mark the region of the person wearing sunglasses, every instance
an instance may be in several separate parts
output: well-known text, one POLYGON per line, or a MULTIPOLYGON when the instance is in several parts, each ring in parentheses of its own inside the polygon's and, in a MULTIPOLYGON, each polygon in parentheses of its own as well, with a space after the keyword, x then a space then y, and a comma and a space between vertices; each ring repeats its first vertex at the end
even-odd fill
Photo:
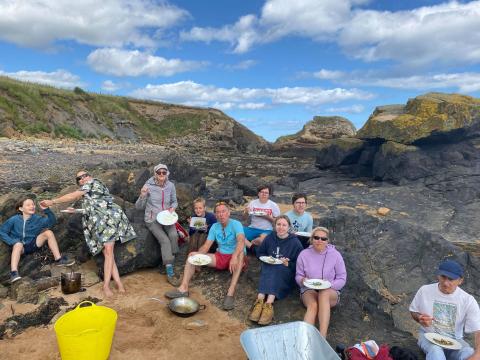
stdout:
POLYGON ((317 318, 319 322, 319 329, 322 336, 326 338, 329 325, 331 308, 338 304, 340 297, 340 290, 344 287, 347 278, 347 274, 343 258, 339 251, 333 245, 329 244, 329 229, 322 227, 316 227, 312 232, 310 240, 310 246, 302 251, 298 257, 296 265, 296 281, 300 288, 301 298, 304 305, 307 309, 304 317, 304 321, 310 324, 314 325, 317 318), (326 280, 331 284, 330 288, 319 290, 312 289, 305 286, 305 281, 309 279, 315 279, 326 280))
POLYGON ((289 218, 285 215, 281 215, 275 219, 274 225, 275 231, 269 234, 257 249, 256 253, 257 257, 266 256, 271 256, 281 260, 283 264, 272 264, 261 262, 261 272, 259 281, 257 298, 253 306, 249 319, 254 322, 258 322, 259 325, 267 325, 271 323, 274 315, 273 304, 275 300, 285 298, 295 286, 294 278, 295 274, 296 261, 299 254, 303 249, 302 245, 295 235, 288 232, 291 225, 289 218))
POLYGON ((63 266, 72 266, 76 261, 61 255, 55 235, 50 229, 56 222, 56 218, 53 212, 47 207, 40 206, 46 216, 37 215, 35 201, 31 198, 24 198, 17 203, 16 208, 17 214, 6 220, 0 227, 0 240, 3 240, 7 245, 12 246, 11 261, 10 284, 22 279, 18 272, 18 267, 21 255, 34 253, 40 250, 46 242, 54 257, 56 265, 63 266))
MULTIPOLYGON (((480 360, 480 309, 476 299, 459 287, 464 281, 464 268, 456 261, 447 258, 439 264, 437 272, 437 282, 420 287, 410 305, 409 310, 413 319, 421 325, 418 335, 418 345, 424 351, 427 360, 480 360), (433 333, 438 334, 437 339, 443 335, 455 340, 460 346, 456 349, 446 349, 434 343, 427 339, 426 333, 433 333), (468 333, 472 333, 475 340, 475 351, 463 338, 464 331, 468 333)), ((433 342, 436 337, 432 336, 433 342)))
MULTIPOLYGON (((104 279, 103 290, 106 297, 112 296, 113 294, 110 288, 110 282, 112 277, 120 293, 125 293, 125 289, 121 280, 114 256, 114 246, 116 241, 125 242, 136 238, 136 234, 127 217, 120 206, 113 202, 113 198, 109 192, 108 188, 99 180, 91 176, 87 171, 81 170, 76 174, 76 182, 81 188, 75 191, 50 200, 44 200, 40 202, 41 206, 50 206, 62 203, 71 203, 81 199, 83 211, 82 219, 83 231, 86 243, 92 255, 95 256, 102 252, 104 256, 104 279)), ((73 208, 66 209, 74 212, 73 208)))
POLYGON ((169 179, 170 173, 167 166, 163 164, 159 164, 154 167, 154 174, 145 183, 141 190, 140 195, 135 204, 137 209, 144 209, 144 219, 146 226, 156 239, 160 245, 161 249, 162 262, 166 269, 167 281, 171 284, 175 286, 177 282, 174 276, 174 266, 175 255, 179 252, 178 241, 178 236, 175 224, 171 225, 163 225, 156 221, 157 215, 160 212, 166 210, 174 212, 178 205, 175 186, 169 179))

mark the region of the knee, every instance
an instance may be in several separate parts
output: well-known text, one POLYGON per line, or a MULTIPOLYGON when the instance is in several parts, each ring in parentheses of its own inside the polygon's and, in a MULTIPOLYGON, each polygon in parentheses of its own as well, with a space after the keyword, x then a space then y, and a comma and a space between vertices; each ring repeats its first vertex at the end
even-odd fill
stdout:
POLYGON ((19 242, 18 242, 14 244, 12 250, 15 251, 20 251, 22 250, 24 246, 23 243, 19 242))
POLYGON ((52 230, 46 230, 42 233, 46 236, 47 240, 51 241, 52 240, 56 240, 55 236, 52 230))
POLYGON ((311 303, 307 305, 307 311, 316 313, 318 310, 318 306, 317 302, 311 302, 311 303))
POLYGON ((107 245, 105 245, 103 251, 105 257, 112 257, 113 255, 113 246, 107 245))

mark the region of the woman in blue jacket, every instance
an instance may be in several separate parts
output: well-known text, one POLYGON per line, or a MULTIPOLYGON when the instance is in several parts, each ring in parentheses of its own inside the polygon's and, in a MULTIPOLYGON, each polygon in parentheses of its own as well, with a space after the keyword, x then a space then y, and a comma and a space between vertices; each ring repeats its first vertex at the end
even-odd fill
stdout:
POLYGON ((0 228, 0 238, 6 243, 12 247, 10 282, 12 283, 20 279, 18 271, 18 265, 22 254, 29 254, 38 251, 46 242, 55 259, 55 263, 60 266, 68 266, 72 265, 76 262, 61 255, 54 233, 50 229, 56 222, 56 218, 53 212, 47 207, 40 206, 47 216, 42 216, 35 214, 36 207, 33 199, 25 198, 17 204, 16 209, 19 214, 10 217, 0 228))

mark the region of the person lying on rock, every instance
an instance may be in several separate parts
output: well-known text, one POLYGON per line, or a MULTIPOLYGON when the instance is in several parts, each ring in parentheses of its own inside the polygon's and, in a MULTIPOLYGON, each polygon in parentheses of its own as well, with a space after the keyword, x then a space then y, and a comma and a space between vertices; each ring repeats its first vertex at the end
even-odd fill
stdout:
MULTIPOLYGON (((313 226, 313 219, 310 213, 305 211, 307 203, 307 195, 303 193, 295 193, 292 198, 293 209, 285 213, 289 218, 292 224, 291 231, 295 233, 302 232, 311 233, 313 226)), ((308 240, 310 238, 303 236, 299 236, 297 235, 303 246, 305 248, 309 247, 308 240)))
POLYGON ((258 257, 264 256, 267 261, 272 258, 280 260, 283 264, 271 264, 267 262, 262 262, 261 267, 260 281, 258 287, 258 294, 251 313, 249 319, 261 325, 267 325, 271 323, 274 315, 273 306, 273 302, 277 299, 281 299, 286 297, 295 285, 295 277, 296 261, 298 256, 303 249, 302 245, 295 235, 288 232, 291 225, 289 218, 285 215, 281 215, 276 218, 274 223, 275 231, 268 235, 255 252, 258 257))
MULTIPOLYGON (((208 234, 207 239, 198 252, 189 253, 189 257, 196 254, 206 254, 210 259, 208 266, 220 270, 229 270, 232 275, 232 279, 223 303, 223 310, 232 310, 234 307, 234 295, 241 272, 246 266, 245 245, 245 239, 242 224, 238 221, 230 218, 230 210, 228 205, 224 200, 216 203, 214 210, 218 222, 213 224, 208 234), (218 245, 217 251, 213 254, 207 253, 214 242, 218 245)), ((187 259, 181 284, 176 290, 164 293, 166 297, 171 299, 190 295, 188 294, 189 283, 195 272, 195 265, 192 265, 187 259)))
POLYGON ((245 208, 243 212, 244 217, 250 216, 251 221, 249 226, 244 228, 247 248, 254 254, 253 248, 260 245, 267 235, 271 233, 273 228, 272 225, 276 216, 280 216, 280 209, 276 203, 269 199, 270 194, 272 194, 271 187, 267 185, 260 185, 257 189, 258 198, 251 201, 245 208))
POLYGON ((207 238, 208 233, 212 225, 217 222, 217 220, 214 214, 206 211, 206 204, 205 199, 201 198, 196 198, 193 202, 193 213, 189 221, 190 222, 189 233, 189 243, 188 252, 198 251, 200 247, 204 244, 207 238), (192 225, 192 218, 197 218, 200 224, 193 223, 192 225))
POLYGON ((427 360, 476 360, 480 359, 480 310, 476 299, 459 287, 463 282, 464 269, 459 263, 453 260, 447 259, 440 263, 436 274, 438 282, 423 286, 419 289, 410 305, 409 310, 413 319, 421 325, 418 336, 418 345, 425 352, 427 360), (433 342, 442 340, 441 335, 454 339, 460 344, 461 349, 447 349, 433 342), (475 340, 475 351, 463 338, 463 331, 473 333, 475 340), (430 342, 426 337, 427 333, 435 333, 430 342), (439 334, 436 339, 435 334, 439 334))
MULTIPOLYGON (((114 256, 114 246, 116 241, 126 242, 135 238, 136 234, 127 217, 119 205, 114 203, 107 187, 99 180, 92 177, 88 172, 81 170, 76 174, 76 182, 81 188, 75 191, 50 200, 43 200, 40 204, 43 206, 50 206, 62 203, 71 203, 82 199, 82 206, 83 210, 82 221, 84 235, 86 243, 92 255, 98 255, 101 251, 104 256, 104 279, 103 290, 106 297, 112 296, 113 294, 110 288, 110 282, 112 277, 120 293, 125 293, 125 289, 121 280, 114 256)), ((73 212, 74 208, 67 208, 73 212)))
POLYGON ((314 325, 317 318, 319 322, 319 329, 322 336, 326 338, 330 320, 331 308, 337 305, 340 299, 340 292, 346 282, 347 275, 344 261, 341 254, 333 245, 329 244, 329 229, 322 227, 316 227, 312 232, 310 239, 310 246, 302 251, 298 257, 296 265, 296 281, 300 288, 301 298, 304 305, 307 309, 304 317, 304 321, 310 324, 314 325), (330 288, 324 281, 330 282, 330 288), (318 287, 321 289, 314 289, 318 287))
POLYGON ((175 224, 169 225, 161 225, 156 219, 159 212, 166 210, 174 212, 178 205, 175 186, 169 179, 170 173, 167 166, 163 164, 159 164, 154 167, 154 173, 152 177, 148 179, 142 188, 135 205, 137 209, 145 209, 144 218, 146 226, 156 239, 160 245, 161 249, 162 262, 166 269, 167 281, 174 286, 177 285, 174 275, 174 265, 175 255, 179 252, 178 239, 178 235, 175 224))
POLYGON ((3 223, 0 228, 0 238, 7 244, 12 246, 11 263, 10 282, 13 283, 21 278, 18 272, 19 261, 22 254, 30 254, 40 250, 40 249, 46 242, 55 259, 55 264, 61 266, 72 266, 76 261, 61 255, 54 233, 50 229, 56 222, 56 218, 53 212, 46 206, 39 205, 43 211, 48 216, 44 217, 36 214, 36 206, 34 200, 30 198, 25 198, 17 203, 16 210, 19 214, 12 216, 3 223))

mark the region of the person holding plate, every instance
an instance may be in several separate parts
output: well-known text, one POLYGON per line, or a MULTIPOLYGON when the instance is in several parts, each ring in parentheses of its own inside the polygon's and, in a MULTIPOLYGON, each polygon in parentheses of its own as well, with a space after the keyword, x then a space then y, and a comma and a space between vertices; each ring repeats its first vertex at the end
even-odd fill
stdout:
POLYGON ((196 251, 203 245, 206 240, 208 232, 213 224, 217 222, 215 215, 213 213, 206 211, 206 204, 205 199, 201 198, 196 198, 193 202, 193 213, 189 221, 190 222, 189 233, 189 244, 188 253, 196 251))
POLYGON ((313 219, 310 213, 305 211, 307 204, 307 195, 303 193, 295 193, 292 198, 293 209, 285 213, 289 218, 292 224, 291 227, 291 231, 295 233, 300 232, 297 236, 301 242, 304 248, 308 247, 309 234, 312 232, 313 224, 313 219), (301 234, 303 233, 309 233, 307 234, 301 234))
POLYGON ((258 287, 258 294, 251 313, 249 319, 261 325, 267 325, 271 323, 274 314, 273 303, 276 299, 281 299, 287 296, 295 284, 294 280, 295 276, 296 260, 299 254, 303 249, 302 245, 295 235, 288 232, 291 225, 289 218, 285 215, 281 215, 276 218, 274 223, 275 231, 268 235, 257 249, 256 254, 259 257, 274 258, 280 260, 280 264, 271 264, 267 262, 262 262, 261 267, 260 281, 258 287))
MULTIPOLYGON (((136 238, 136 234, 127 217, 120 206, 114 203, 107 187, 99 180, 92 177, 88 172, 81 170, 76 174, 76 182, 81 188, 75 191, 50 200, 44 200, 40 202, 41 206, 46 207, 61 203, 70 203, 82 199, 82 207, 84 210, 82 217, 83 230, 86 243, 92 255, 96 255, 102 252, 104 256, 104 281, 103 288, 104 294, 108 297, 113 295, 109 285, 112 278, 115 282, 120 293, 125 293, 125 289, 121 281, 119 273, 114 256, 114 246, 116 241, 125 242, 130 240, 136 238)), ((69 208, 72 213, 76 210, 69 208)))
POLYGON ((343 257, 334 245, 329 244, 329 229, 322 227, 316 227, 312 232, 310 239, 310 246, 302 251, 298 257, 296 265, 296 282, 300 287, 301 299, 307 310, 304 317, 304 321, 310 324, 314 325, 317 318, 319 322, 319 329, 322 336, 326 337, 329 325, 330 319, 331 308, 338 304, 340 297, 340 292, 346 282, 347 274, 343 257), (322 286, 329 283, 330 287, 322 286), (315 283, 318 282, 319 286, 315 283))
POLYGON ((269 197, 272 193, 271 187, 267 185, 261 185, 257 188, 258 198, 251 201, 245 208, 243 212, 245 217, 250 215, 251 221, 249 226, 244 228, 246 240, 246 246, 252 253, 253 251, 254 246, 259 246, 266 236, 271 233, 273 229, 272 225, 276 217, 280 215, 280 209, 276 203, 269 199, 269 197))
POLYGON ((169 225, 163 225, 156 221, 158 213, 167 210, 173 214, 178 205, 175 186, 169 179, 170 173, 167 166, 163 164, 159 164, 154 167, 154 173, 152 177, 148 179, 142 188, 139 197, 136 202, 135 207, 138 209, 145 209, 144 218, 146 226, 160 244, 161 250, 162 262, 166 269, 167 281, 173 285, 177 284, 174 278, 174 265, 175 255, 179 252, 178 241, 178 236, 175 224, 169 225))
POLYGON ((228 205, 225 201, 218 201, 215 206, 215 214, 218 222, 214 223, 211 227, 205 242, 198 251, 190 253, 185 265, 183 277, 181 284, 177 289, 165 293, 166 297, 172 299, 189 295, 189 284, 196 271, 196 262, 190 259, 196 255, 201 255, 198 260, 209 258, 205 265, 220 270, 229 270, 232 275, 232 278, 223 303, 223 310, 232 310, 234 307, 234 295, 241 272, 246 266, 245 245, 245 239, 242 224, 237 220, 230 218, 230 209, 228 205), (217 251, 213 254, 207 253, 215 241, 218 246, 217 251))
POLYGON ((422 286, 417 292, 409 308, 410 313, 414 320, 420 324, 418 345, 425 352, 427 360, 467 360, 480 360, 480 310, 476 299, 459 287, 463 282, 464 269, 459 263, 453 260, 447 259, 440 263, 437 272, 438 282, 422 286), (463 338, 463 331, 467 333, 473 333, 475 340, 475 351, 463 338))

